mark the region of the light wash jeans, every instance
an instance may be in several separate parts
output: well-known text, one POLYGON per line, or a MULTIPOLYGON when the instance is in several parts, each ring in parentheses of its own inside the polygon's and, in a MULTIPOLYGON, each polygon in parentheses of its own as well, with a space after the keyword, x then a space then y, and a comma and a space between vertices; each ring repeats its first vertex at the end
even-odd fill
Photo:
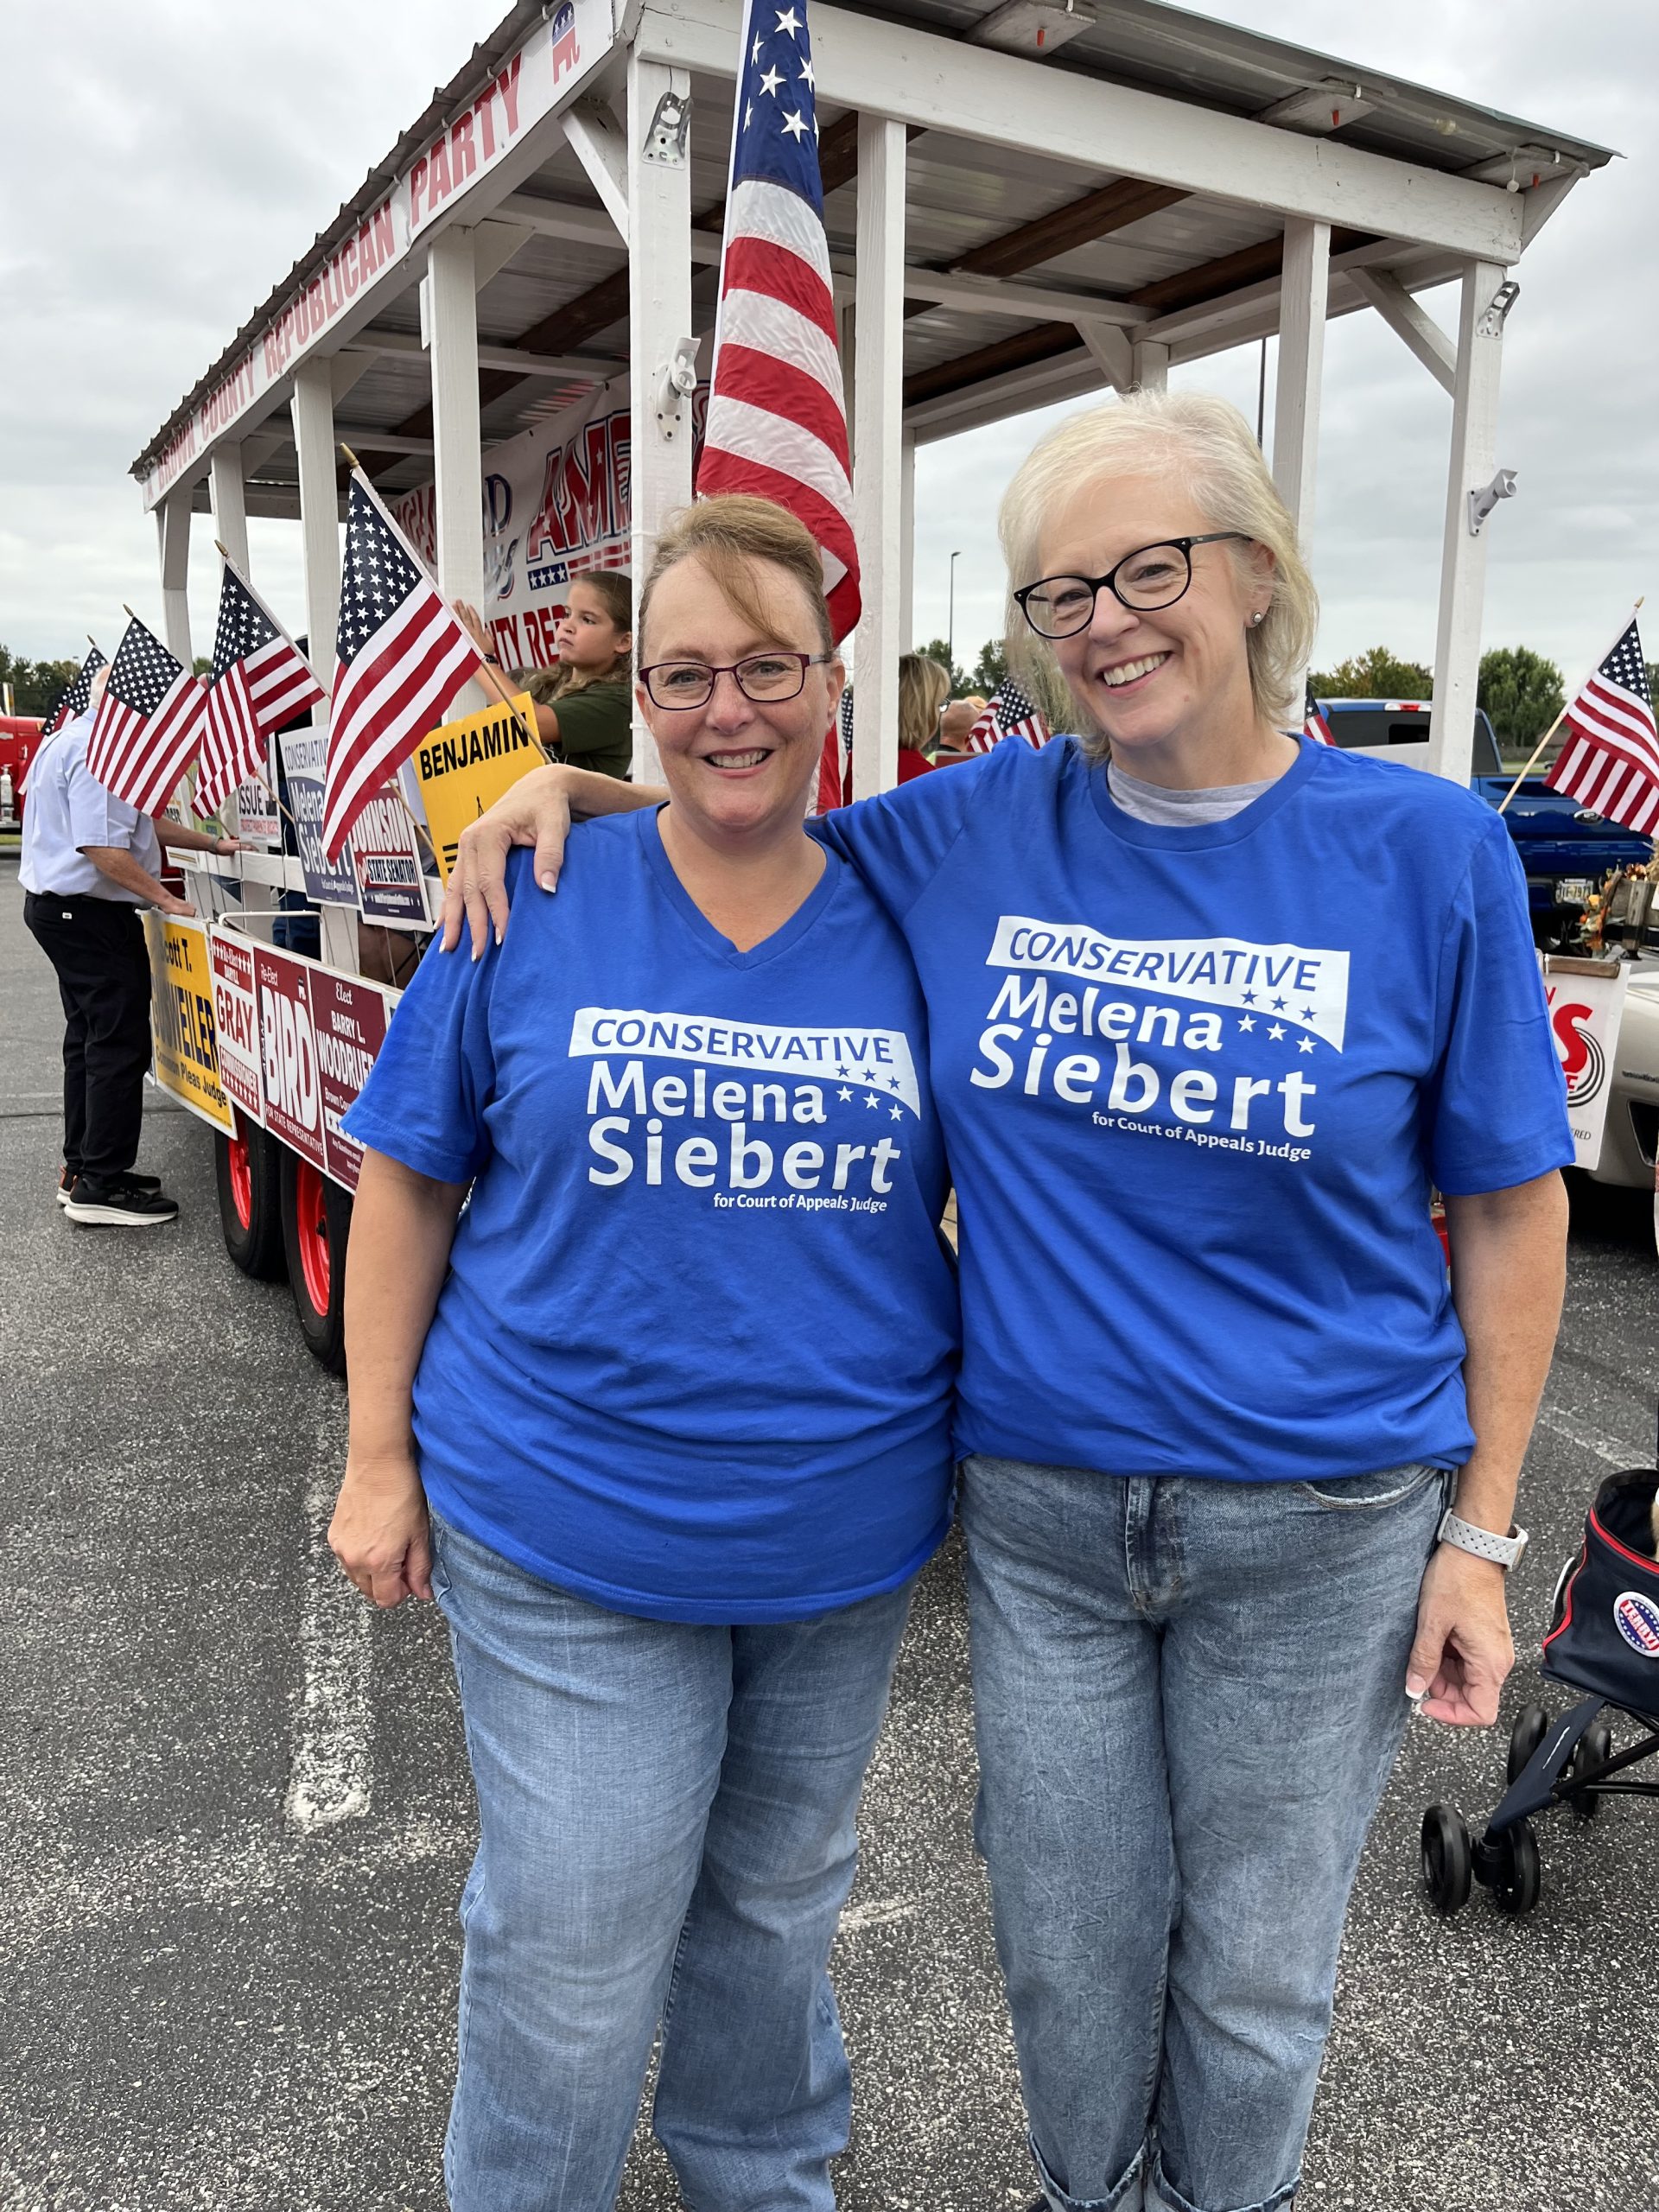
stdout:
POLYGON ((884 1713, 911 1586, 801 1624, 726 1627, 658 1623, 604 1611, 544 1584, 435 1518, 435 1589, 450 1630, 480 1818, 480 1846, 461 1904, 464 1936, 457 2082, 444 2155, 453 2212, 608 2212, 617 2191, 658 2023, 664 2036, 652 2119, 690 2212, 833 2212, 828 2161, 849 2139, 851 2082, 826 1963, 839 1914, 855 1876, 857 1802, 884 1713))
POLYGON ((1416 1465, 1320 1485, 1116 1478, 1096 1471, 974 1457, 962 1470, 976 1722, 982 1778, 978 1814, 1034 2150, 1049 2203, 1065 2212, 1276 2212, 1293 2199, 1332 2007, 1340 1935, 1362 1845, 1405 1728, 1404 1680, 1420 1586, 1452 1478, 1416 1465))

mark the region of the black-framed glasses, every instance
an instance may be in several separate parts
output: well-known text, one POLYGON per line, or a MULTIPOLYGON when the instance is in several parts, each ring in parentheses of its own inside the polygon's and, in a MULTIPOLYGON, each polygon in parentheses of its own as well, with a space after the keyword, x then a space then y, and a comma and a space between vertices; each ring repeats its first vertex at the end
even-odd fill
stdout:
POLYGON ((1046 577, 1015 591, 1014 596, 1032 630, 1047 639, 1055 639, 1081 632, 1091 622, 1099 590, 1109 588, 1122 605, 1135 611, 1153 611, 1173 605, 1185 594, 1192 582, 1192 550, 1196 546, 1230 540, 1250 543, 1248 533, 1227 531, 1159 542, 1128 553, 1106 574, 1092 577, 1067 574, 1046 577))
POLYGON ((755 703, 774 703, 791 699, 802 693, 808 668, 833 661, 834 653, 810 654, 782 651, 750 655, 734 664, 713 665, 696 661, 664 661, 640 669, 639 676, 653 703, 668 709, 695 709, 709 703, 719 674, 730 673, 744 696, 755 703))

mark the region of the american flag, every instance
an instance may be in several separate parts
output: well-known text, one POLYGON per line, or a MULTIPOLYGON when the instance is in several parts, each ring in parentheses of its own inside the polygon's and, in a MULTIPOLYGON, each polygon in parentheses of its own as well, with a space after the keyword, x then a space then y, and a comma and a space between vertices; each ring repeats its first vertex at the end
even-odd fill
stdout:
POLYGON ((696 488, 700 494, 738 492, 766 497, 795 514, 818 540, 834 636, 843 638, 859 620, 860 599, 843 391, 823 206, 806 0, 782 9, 749 0, 745 7, 711 393, 696 488))
POLYGON ((114 796, 144 813, 155 813, 167 803, 196 753, 205 727, 207 690, 200 678, 184 667, 139 620, 131 617, 119 645, 87 745, 88 772, 114 796))
POLYGON ((1636 619, 1632 617, 1621 636, 1566 710, 1565 719, 1571 734, 1545 779, 1548 786, 1576 798, 1605 818, 1642 834, 1659 828, 1659 731, 1636 619))
POLYGON ((439 594, 360 471, 354 469, 351 480, 337 639, 337 658, 325 776, 323 841, 327 858, 336 860, 359 815, 437 722, 460 688, 482 669, 476 646, 439 594))
POLYGON ((205 819, 213 815, 238 784, 264 772, 269 735, 327 697, 296 646, 226 557, 224 562, 205 735, 194 799, 195 812, 205 819))
POLYGON ((97 671, 105 665, 105 657, 94 643, 77 674, 55 701, 41 727, 41 740, 53 736, 68 722, 85 714, 89 708, 91 683, 97 671))
POLYGON ((967 752, 987 752, 1005 737, 1020 736, 1037 749, 1047 743, 1052 734, 1046 719, 1025 690, 1014 678, 1006 678, 968 732, 963 746, 967 752))
POLYGON ((1335 743, 1327 714, 1313 692, 1309 683, 1306 690, 1304 734, 1313 741, 1331 747, 1335 743))

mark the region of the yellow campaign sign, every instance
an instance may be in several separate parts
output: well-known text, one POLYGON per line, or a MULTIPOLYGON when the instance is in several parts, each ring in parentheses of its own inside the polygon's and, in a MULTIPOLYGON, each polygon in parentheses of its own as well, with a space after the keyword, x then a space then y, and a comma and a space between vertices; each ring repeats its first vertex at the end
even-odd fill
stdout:
POLYGON ((155 1069, 157 1083, 218 1126, 234 1133, 234 1116, 219 1084, 210 961, 206 929, 148 912, 144 918, 152 973, 151 1007, 155 1069))
POLYGON ((531 769, 543 765, 545 756, 536 741, 535 706, 527 694, 513 699, 518 719, 502 703, 432 730, 417 748, 412 760, 441 874, 445 882, 455 860, 460 832, 531 769))

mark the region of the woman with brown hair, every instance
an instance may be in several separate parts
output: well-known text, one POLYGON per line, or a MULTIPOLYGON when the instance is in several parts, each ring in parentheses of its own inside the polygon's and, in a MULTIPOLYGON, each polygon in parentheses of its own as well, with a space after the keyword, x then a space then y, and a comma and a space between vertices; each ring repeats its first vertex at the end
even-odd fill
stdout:
MULTIPOLYGON (((629 777, 632 761, 632 707, 629 667, 632 645, 632 579, 625 571, 596 571, 571 583, 555 633, 559 658, 554 668, 507 671, 505 678, 516 692, 527 693, 535 704, 537 734, 551 760, 624 780, 629 777)), ((454 607, 489 664, 499 668, 492 634, 478 610, 459 601, 454 607)))
POLYGON ((477 961, 425 959, 348 1124, 365 1149, 346 1277, 351 1446, 330 1541, 353 1582, 379 1606, 435 1593, 450 1629, 480 1814, 480 1845, 465 1895, 460 2052, 445 2169, 454 2212, 605 2212, 613 2201, 658 2023, 663 2038, 653 2117, 687 2202, 715 2212, 765 2205, 833 2212, 829 2162, 848 2142, 850 2082, 826 1961, 856 1861, 855 1815, 916 1575, 948 1526, 957 1302, 936 1228, 946 1192, 916 974, 897 932, 849 867, 804 834, 804 800, 842 687, 812 537, 780 508, 735 495, 700 504, 663 536, 642 594, 639 702, 661 754, 668 804, 617 818, 582 842, 558 898, 477 961))

